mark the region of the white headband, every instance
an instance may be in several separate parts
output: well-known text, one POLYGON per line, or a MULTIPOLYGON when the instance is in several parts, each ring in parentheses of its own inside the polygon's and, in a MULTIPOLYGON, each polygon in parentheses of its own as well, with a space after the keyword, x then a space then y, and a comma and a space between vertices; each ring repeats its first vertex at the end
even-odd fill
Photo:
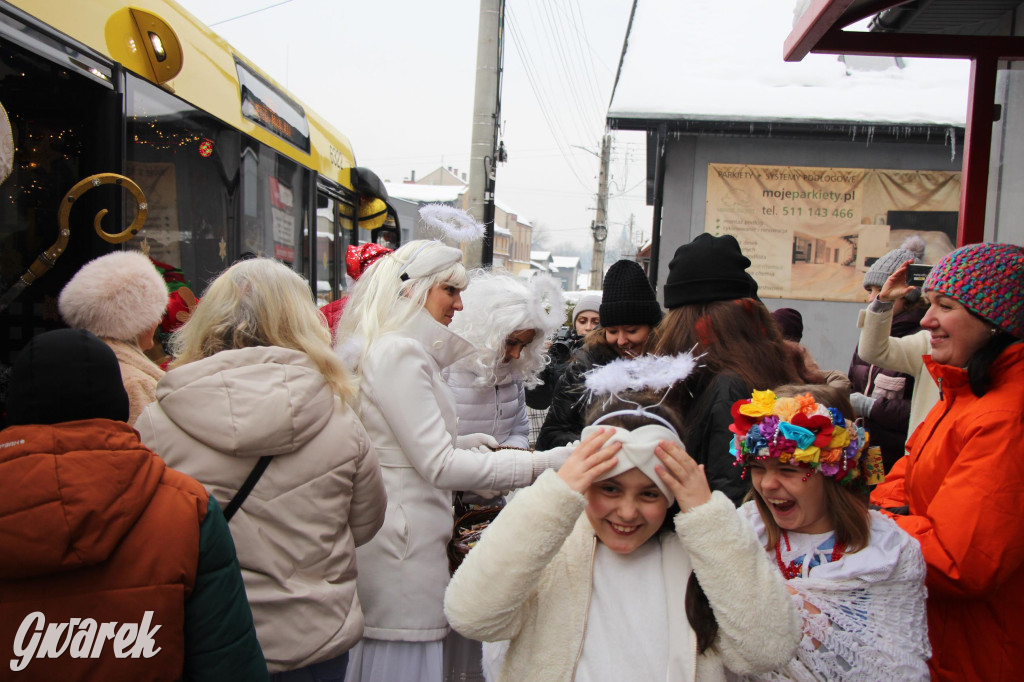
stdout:
MULTIPOLYGON (((655 424, 644 425, 631 431, 620 427, 600 427, 596 423, 583 429, 581 438, 585 439, 600 428, 612 428, 615 432, 606 443, 621 442, 622 446, 617 454, 618 461, 615 467, 598 480, 604 480, 636 468, 646 475, 658 488, 667 499, 670 506, 676 501, 674 495, 654 469, 661 462, 653 451, 660 441, 667 440, 682 444, 674 429, 655 424)), ((659 417, 646 412, 644 416, 662 421, 659 417)), ((633 414, 633 410, 622 412, 633 414)), ((607 417, 618 413, 610 413, 607 417)))
POLYGON ((418 279, 438 273, 446 268, 462 261, 462 254, 461 250, 448 246, 439 241, 429 240, 417 248, 408 259, 399 271, 399 277, 404 281, 410 279, 418 279), (436 247, 424 253, 431 246, 436 247))

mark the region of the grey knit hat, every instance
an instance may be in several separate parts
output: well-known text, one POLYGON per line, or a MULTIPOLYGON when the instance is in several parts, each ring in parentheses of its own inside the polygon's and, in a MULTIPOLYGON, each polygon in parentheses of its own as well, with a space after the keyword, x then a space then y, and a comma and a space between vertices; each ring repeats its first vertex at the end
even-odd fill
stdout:
POLYGON ((863 280, 863 287, 868 291, 873 285, 881 288, 889 277, 906 261, 912 260, 916 263, 922 260, 925 248, 924 240, 915 234, 905 240, 900 248, 891 251, 875 261, 865 274, 863 280))
POLYGON ((575 305, 573 309, 572 320, 572 325, 575 326, 577 316, 581 313, 587 311, 599 313, 602 300, 600 293, 595 292, 591 292, 582 295, 579 300, 575 305))

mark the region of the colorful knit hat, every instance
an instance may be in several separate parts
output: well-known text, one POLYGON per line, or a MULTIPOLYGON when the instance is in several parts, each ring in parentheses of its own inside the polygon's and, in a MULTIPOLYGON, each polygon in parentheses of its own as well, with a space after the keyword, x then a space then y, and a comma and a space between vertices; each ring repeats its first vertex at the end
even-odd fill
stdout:
POLYGON ((954 298, 970 310, 1016 338, 1024 338, 1024 247, 1015 245, 994 243, 981 243, 964 246, 945 256, 930 272, 923 287, 924 291, 932 291, 954 298))
POLYGON ((780 462, 798 465, 832 478, 842 485, 850 487, 859 492, 885 479, 880 447, 868 447, 869 437, 864 428, 846 420, 838 408, 822 406, 810 395, 778 398, 771 390, 762 391, 754 390, 751 399, 742 399, 733 404, 731 411, 734 422, 729 429, 735 434, 730 451, 736 459, 736 464, 744 467, 744 476, 751 463, 777 457, 780 462))

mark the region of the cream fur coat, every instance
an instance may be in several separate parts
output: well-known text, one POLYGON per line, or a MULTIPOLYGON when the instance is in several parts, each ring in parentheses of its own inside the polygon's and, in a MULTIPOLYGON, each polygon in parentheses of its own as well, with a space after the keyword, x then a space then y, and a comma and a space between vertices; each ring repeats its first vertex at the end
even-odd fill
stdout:
POLYGON ((145 407, 156 400, 156 388, 159 381, 166 373, 149 359, 136 345, 104 337, 104 342, 113 350, 120 366, 124 386, 129 398, 129 425, 134 425, 145 407))
MULTIPOLYGON (((571 490, 553 471, 547 471, 531 487, 521 491, 493 523, 453 577, 445 596, 445 611, 453 629, 468 637, 485 641, 512 640, 499 678, 500 682, 572 681, 584 642, 592 583, 592 563, 597 539, 585 514, 585 497, 571 490)), ((788 662, 800 639, 800 622, 778 571, 771 564, 751 529, 740 519, 733 504, 717 491, 709 502, 675 518, 676 534, 665 533, 661 537, 669 618, 668 680, 724 680, 726 667, 738 673, 770 670, 788 662), (685 617, 685 593, 690 570, 695 571, 715 611, 720 628, 714 646, 696 656, 696 636, 685 617)))

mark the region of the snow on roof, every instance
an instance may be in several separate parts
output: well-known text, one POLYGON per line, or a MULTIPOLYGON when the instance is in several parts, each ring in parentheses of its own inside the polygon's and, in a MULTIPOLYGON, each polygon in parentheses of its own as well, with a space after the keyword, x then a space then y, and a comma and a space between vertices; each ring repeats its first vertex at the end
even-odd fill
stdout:
POLYGON ((580 258, 575 256, 552 256, 552 262, 555 267, 560 268, 576 268, 579 264, 580 258))
POLYGON ((512 234, 510 230, 497 226, 494 226, 494 233, 497 235, 501 235, 506 236, 511 238, 512 234))
POLYGON ((530 251, 530 261, 543 261, 545 262, 551 260, 551 253, 547 251, 530 251))
POLYGON ((829 121, 964 126, 966 117, 969 64, 967 60, 907 59, 902 70, 889 57, 890 68, 883 70, 850 70, 834 55, 810 54, 800 62, 788 63, 782 59, 783 44, 793 25, 795 0, 638 0, 608 114, 609 118, 769 121, 829 121))
POLYGON ((397 198, 420 203, 451 202, 458 202, 460 195, 467 191, 467 187, 459 185, 423 185, 408 183, 384 183, 389 197, 397 198))

